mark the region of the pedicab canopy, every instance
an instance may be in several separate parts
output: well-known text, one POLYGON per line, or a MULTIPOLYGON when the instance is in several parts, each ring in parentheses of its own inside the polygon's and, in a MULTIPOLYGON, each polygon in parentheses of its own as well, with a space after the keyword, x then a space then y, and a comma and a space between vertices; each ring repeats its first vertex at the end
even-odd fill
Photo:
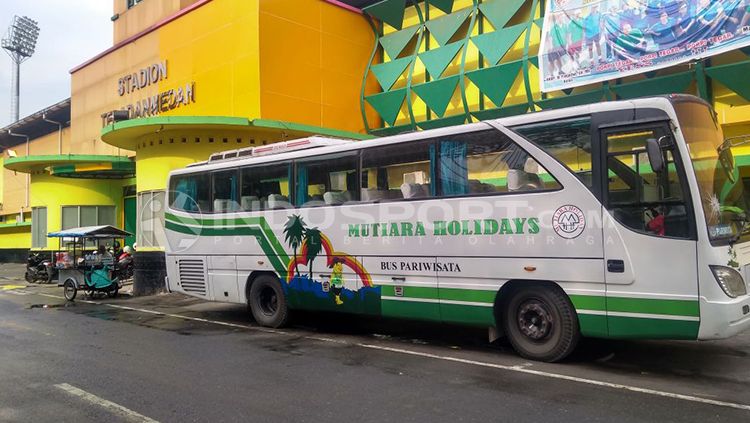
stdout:
POLYGON ((103 226, 94 226, 74 228, 56 232, 49 233, 47 237, 54 238, 121 238, 130 237, 132 234, 123 230, 121 230, 112 226, 105 225, 103 226))

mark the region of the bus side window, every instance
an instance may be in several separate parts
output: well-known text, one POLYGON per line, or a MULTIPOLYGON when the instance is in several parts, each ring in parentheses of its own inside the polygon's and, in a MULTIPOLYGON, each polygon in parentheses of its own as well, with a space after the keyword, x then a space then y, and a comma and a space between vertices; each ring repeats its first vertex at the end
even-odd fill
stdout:
POLYGON ((205 173, 177 176, 173 177, 170 183, 170 195, 169 202, 172 209, 198 213, 210 211, 210 175, 205 173))
POLYGON ((649 138, 658 139, 668 134, 667 129, 659 126, 607 131, 603 136, 607 144, 607 206, 617 220, 624 225, 636 231, 658 236, 685 238, 690 236, 690 227, 680 174, 682 165, 675 161, 671 150, 664 151, 665 170, 658 174, 652 171, 646 151, 646 143, 649 138))
POLYGON ((240 209, 243 211, 255 211, 291 208, 290 197, 290 174, 291 164, 287 163, 280 164, 260 165, 241 169, 240 209))
POLYGON ((560 188, 559 183, 533 158, 508 137, 496 130, 490 130, 445 137, 438 140, 438 152, 437 163, 442 195, 450 197, 471 194, 500 193, 534 191, 560 188))
POLYGON ((534 143, 550 155, 556 158, 567 167, 589 188, 593 187, 591 144, 591 119, 586 117, 520 126, 513 129, 534 143))
POLYGON ((434 148, 432 142, 416 142, 408 144, 368 148, 362 151, 362 182, 361 197, 362 201, 373 201, 420 198, 429 198, 435 196, 435 186, 432 178, 433 168, 430 158, 434 153, 434 148))
POLYGON ((339 205, 359 200, 357 176, 359 157, 357 153, 345 153, 336 155, 320 157, 310 160, 301 160, 296 163, 296 169, 295 202, 297 206, 339 205))
POLYGON ((241 208, 237 197, 238 191, 238 173, 236 169, 231 169, 233 170, 216 172, 212 174, 213 186, 213 212, 217 213, 236 212, 241 208))

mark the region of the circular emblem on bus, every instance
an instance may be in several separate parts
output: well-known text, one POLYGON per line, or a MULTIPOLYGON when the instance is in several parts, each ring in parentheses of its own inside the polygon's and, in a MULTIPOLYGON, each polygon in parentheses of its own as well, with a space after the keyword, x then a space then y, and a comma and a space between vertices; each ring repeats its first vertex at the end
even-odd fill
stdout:
POLYGON ((581 209, 572 205, 566 205, 557 209, 553 216, 552 223, 552 227, 557 234, 563 238, 568 239, 572 239, 577 237, 582 233, 585 228, 585 216, 581 209))

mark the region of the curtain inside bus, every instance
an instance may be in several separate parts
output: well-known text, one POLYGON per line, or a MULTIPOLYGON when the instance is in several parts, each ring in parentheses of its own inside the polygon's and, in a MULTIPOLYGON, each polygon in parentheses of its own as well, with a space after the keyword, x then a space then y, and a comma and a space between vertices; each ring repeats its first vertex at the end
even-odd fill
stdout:
POLYGON ((467 144, 463 142, 447 141, 440 142, 440 179, 443 195, 463 195, 468 193, 468 176, 467 153, 467 144))
POLYGON ((297 177, 296 194, 295 199, 297 206, 302 206, 307 202, 308 188, 308 171, 307 167, 303 164, 299 164, 297 167, 297 177))
POLYGON ((191 212, 197 211, 197 204, 195 199, 197 198, 197 184, 194 178, 187 177, 179 179, 174 190, 176 191, 176 195, 172 205, 173 208, 191 212))

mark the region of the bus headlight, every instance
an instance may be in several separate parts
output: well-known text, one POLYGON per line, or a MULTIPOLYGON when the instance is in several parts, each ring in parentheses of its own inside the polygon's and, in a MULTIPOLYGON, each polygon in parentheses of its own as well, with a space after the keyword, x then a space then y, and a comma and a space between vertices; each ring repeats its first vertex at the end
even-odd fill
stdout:
POLYGON ((715 278, 722 289, 729 297, 734 298, 747 294, 747 289, 743 279, 740 273, 731 267, 710 265, 710 267, 715 278))

